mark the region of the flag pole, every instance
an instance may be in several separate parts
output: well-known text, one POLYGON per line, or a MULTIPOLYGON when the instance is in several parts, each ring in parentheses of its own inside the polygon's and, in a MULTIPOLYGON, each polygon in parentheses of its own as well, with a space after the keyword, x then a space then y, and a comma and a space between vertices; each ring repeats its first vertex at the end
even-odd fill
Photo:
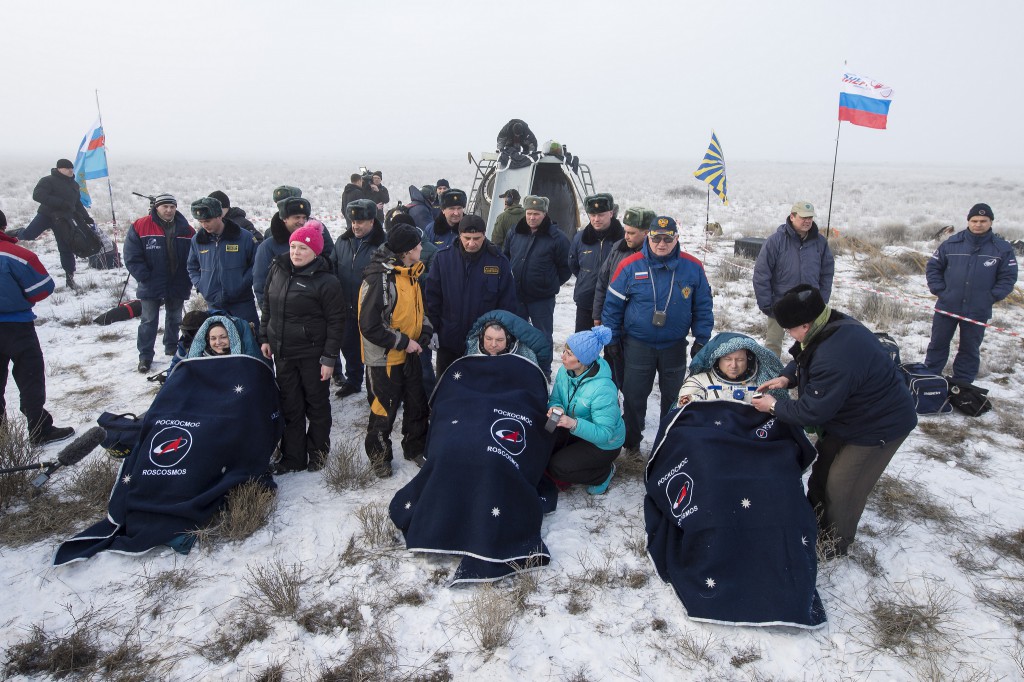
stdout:
POLYGON ((837 132, 833 170, 830 192, 829 204, 826 229, 826 240, 828 240, 830 236, 830 223, 834 190, 834 186, 838 154, 839 139, 841 130, 841 125, 842 121, 840 120, 837 128, 837 132))
POLYGON ((706 219, 706 227, 709 222, 710 199, 710 183, 707 188, 707 196, 706 219))
MULTIPOLYGON (((110 180, 109 167, 109 159, 107 165, 108 171, 107 175, 108 193, 109 201, 111 210, 113 229, 114 239, 115 245, 118 235, 118 229, 112 194, 112 188, 110 180)), ((95 95, 99 122, 104 134, 104 139, 106 132, 103 124, 98 93, 98 89, 95 89, 95 95)), ((106 145, 104 140, 104 156, 107 155, 106 145)))

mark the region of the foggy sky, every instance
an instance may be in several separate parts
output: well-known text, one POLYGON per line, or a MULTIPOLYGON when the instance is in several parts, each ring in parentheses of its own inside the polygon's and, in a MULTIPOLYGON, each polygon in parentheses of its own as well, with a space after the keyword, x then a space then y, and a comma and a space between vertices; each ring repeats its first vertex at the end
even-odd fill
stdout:
POLYGON ((52 163, 59 155, 73 158, 79 141, 96 116, 94 90, 99 89, 110 159, 287 160, 353 158, 436 158, 492 150, 497 130, 511 117, 526 119, 540 140, 557 139, 581 156, 611 158, 690 158, 698 162, 714 128, 728 160, 831 161, 836 140, 839 80, 843 67, 895 88, 887 131, 842 125, 839 162, 1020 165, 1024 148, 1017 121, 1024 108, 1024 93, 1010 77, 1024 62, 1019 34, 1024 5, 1013 2, 723 2, 645 1, 375 2, 166 2, 5 0, 0 5, 1 158, 52 163))

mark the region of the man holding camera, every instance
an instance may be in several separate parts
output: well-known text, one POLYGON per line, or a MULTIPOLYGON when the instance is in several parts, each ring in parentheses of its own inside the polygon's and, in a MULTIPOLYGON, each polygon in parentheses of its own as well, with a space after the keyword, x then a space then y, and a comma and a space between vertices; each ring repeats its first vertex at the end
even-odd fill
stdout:
POLYGON ((612 330, 612 341, 605 349, 606 354, 622 353, 624 366, 623 393, 623 416, 626 427, 625 448, 636 453, 639 449, 645 425, 647 402, 657 374, 661 396, 661 417, 675 405, 687 368, 687 335, 692 332, 694 340, 689 352, 692 358, 708 341, 714 325, 712 292, 701 262, 680 248, 675 220, 661 215, 653 221, 647 239, 637 253, 626 258, 619 264, 609 284, 601 318, 603 324, 612 330))

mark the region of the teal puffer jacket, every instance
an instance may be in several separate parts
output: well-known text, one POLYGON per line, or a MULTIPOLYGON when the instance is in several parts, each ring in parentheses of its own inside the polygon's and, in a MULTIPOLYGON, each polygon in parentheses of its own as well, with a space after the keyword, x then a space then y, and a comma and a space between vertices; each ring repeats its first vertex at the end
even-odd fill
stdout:
POLYGON ((621 447, 624 441, 625 429, 618 402, 618 391, 612 379, 610 368, 604 360, 598 358, 588 371, 579 376, 571 376, 563 366, 558 371, 547 406, 561 406, 567 415, 577 420, 577 425, 571 430, 572 434, 603 449, 609 450, 621 447))

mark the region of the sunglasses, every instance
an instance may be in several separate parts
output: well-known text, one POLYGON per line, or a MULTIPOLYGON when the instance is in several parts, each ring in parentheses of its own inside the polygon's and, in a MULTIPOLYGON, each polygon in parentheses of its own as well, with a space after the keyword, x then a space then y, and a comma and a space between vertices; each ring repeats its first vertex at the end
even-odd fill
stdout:
POLYGON ((676 235, 664 234, 655 234, 649 236, 650 241, 655 244, 660 243, 671 243, 676 239, 676 235))

